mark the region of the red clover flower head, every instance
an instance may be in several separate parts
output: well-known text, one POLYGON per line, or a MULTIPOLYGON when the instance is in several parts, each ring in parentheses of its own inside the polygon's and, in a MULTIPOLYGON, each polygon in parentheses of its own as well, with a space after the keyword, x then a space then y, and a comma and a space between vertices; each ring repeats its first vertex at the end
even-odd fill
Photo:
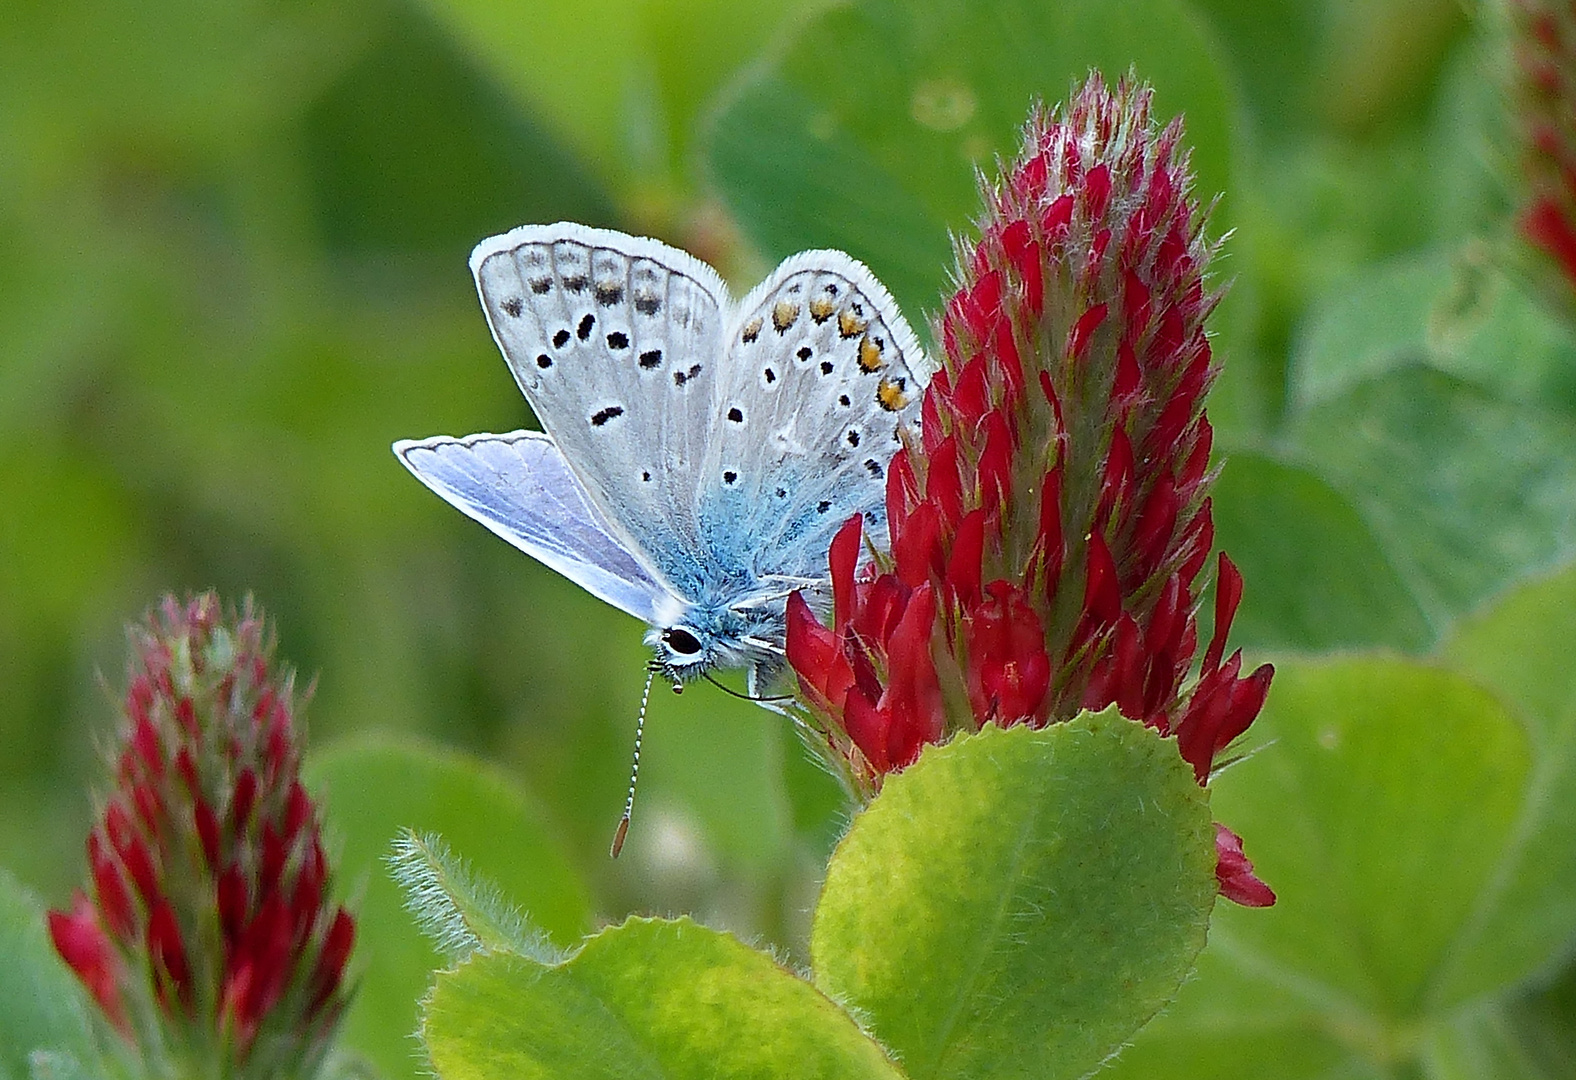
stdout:
MULTIPOLYGON (((1151 90, 1126 79, 1112 89, 1094 74, 1062 112, 1032 114, 1021 151, 997 184, 986 184, 979 240, 959 246, 956 287, 938 322, 943 366, 924 393, 921 434, 896 455, 888 472, 887 512, 891 557, 876 556, 873 573, 858 574, 862 521, 850 520, 832 545, 833 626, 823 626, 800 597, 789 602, 787 647, 817 746, 862 797, 873 797, 885 775, 914 762, 922 746, 989 723, 1042 726, 1110 706, 1170 737, 1204 784, 1219 753, 1258 716, 1273 672, 1269 664, 1243 676, 1241 651, 1225 656, 1225 640, 1242 591, 1242 577, 1223 553, 1216 564, 1214 630, 1194 679, 1187 681, 1199 644, 1196 617, 1213 540, 1209 465, 1212 431, 1202 404, 1217 371, 1203 324, 1220 297, 1205 275, 1217 245, 1206 237, 1178 120, 1160 129, 1151 118, 1151 90)), ((1274 894, 1255 877, 1235 835, 1222 828, 1218 840, 1221 891, 1241 904, 1269 904, 1274 894)))
POLYGON ((113 784, 87 842, 90 889, 75 893, 70 912, 51 911, 47 922, 56 949, 99 1004, 106 1019, 145 1062, 184 1072, 240 1078, 314 1074, 349 996, 342 978, 355 930, 350 914, 333 902, 317 811, 299 779, 303 734, 291 669, 274 664, 272 635, 248 602, 239 617, 227 616, 211 593, 182 604, 171 597, 142 625, 131 628, 132 654, 122 716, 108 752, 113 784))
POLYGON ((1576 4, 1568 0, 1513 0, 1510 11, 1513 23, 1518 103, 1522 118, 1523 160, 1528 190, 1520 226, 1528 239, 1554 260, 1564 275, 1568 294, 1576 294, 1576 4))

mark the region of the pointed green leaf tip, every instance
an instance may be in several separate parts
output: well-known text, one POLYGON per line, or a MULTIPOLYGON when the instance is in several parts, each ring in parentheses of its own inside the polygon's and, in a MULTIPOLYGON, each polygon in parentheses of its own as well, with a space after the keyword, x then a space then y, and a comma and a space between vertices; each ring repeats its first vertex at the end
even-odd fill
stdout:
POLYGON ((577 957, 555 966, 508 953, 477 954, 454 971, 440 973, 426 1007, 422 1033, 435 1071, 443 1080, 552 1079, 668 1080, 795 1077, 804 1080, 902 1080, 879 1047, 858 1029, 852 1019, 808 984, 734 938, 683 919, 672 921, 637 918, 590 938, 577 957))
POLYGON ((454 855, 439 835, 402 829, 387 860, 390 873, 405 895, 405 906, 425 934, 451 963, 462 961, 477 951, 512 951, 550 964, 563 957, 542 932, 533 927, 521 912, 507 903, 495 883, 477 875, 465 862, 454 855))
POLYGON ((832 859, 811 935, 816 985, 866 1019, 871 1032, 896 1053, 912 1080, 972 1077, 1079 1078, 1095 1069, 1174 996, 1204 944, 1216 889, 1214 836, 1207 798, 1171 742, 1109 711, 1040 730, 991 728, 926 752, 914 766, 889 780, 880 796, 858 817, 832 859))

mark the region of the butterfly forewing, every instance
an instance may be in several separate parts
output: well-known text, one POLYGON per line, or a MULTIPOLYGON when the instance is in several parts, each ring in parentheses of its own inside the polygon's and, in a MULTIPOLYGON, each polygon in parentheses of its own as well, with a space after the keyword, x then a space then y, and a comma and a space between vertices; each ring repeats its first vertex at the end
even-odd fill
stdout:
POLYGON ((917 426, 920 392, 931 374, 927 359, 887 291, 862 264, 839 251, 810 251, 787 260, 740 305, 726 344, 713 433, 702 474, 701 536, 725 563, 745 565, 756 573, 824 578, 831 535, 853 514, 866 515, 868 536, 885 537, 885 473, 899 444, 898 429, 917 426))
POLYGON ((654 241, 567 223, 549 226, 527 226, 484 242, 472 256, 472 266, 488 321, 523 393, 593 501, 611 524, 679 595, 693 598, 716 574, 697 523, 695 494, 713 420, 713 401, 728 295, 715 271, 687 254, 654 241))

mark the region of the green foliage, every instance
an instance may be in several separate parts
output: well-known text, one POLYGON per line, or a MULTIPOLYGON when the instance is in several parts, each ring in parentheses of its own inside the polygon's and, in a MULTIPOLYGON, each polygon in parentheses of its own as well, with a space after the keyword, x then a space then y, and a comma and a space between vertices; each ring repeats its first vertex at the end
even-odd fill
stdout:
MULTIPOLYGON (((533 799, 505 774, 467 756, 388 739, 363 739, 319 753, 308 763, 307 780, 322 795, 332 834, 341 839, 337 873, 362 895, 356 909, 360 974, 358 993, 345 1023, 345 1042, 367 1055, 387 1078, 418 1075, 418 1060, 410 1037, 417 1024, 417 1002, 431 982, 431 972, 447 960, 416 932, 384 862, 399 836, 408 831, 439 832, 460 846, 479 872, 497 883, 530 914, 533 925, 563 945, 575 940, 590 923, 586 888, 563 854, 533 799)), ((419 853, 446 875, 461 873, 444 852, 424 845, 419 853)), ((521 940, 506 912, 490 913, 495 932, 513 943, 521 940)))
POLYGON ((713 93, 794 15, 800 4, 759 5, 727 0, 538 0, 525 18, 517 6, 497 0, 428 0, 427 6, 506 87, 587 158, 641 216, 671 227, 678 200, 690 183, 684 169, 695 117, 713 93), (595 71, 595 78, 577 77, 595 71))
POLYGON ((1260 737, 1271 743, 1248 763, 1215 781, 1214 810, 1251 838, 1255 865, 1280 890, 1281 902, 1268 912, 1221 909, 1198 973, 1172 1011, 1144 1032, 1114 1070, 1116 1076, 1249 1078, 1272 1066, 1280 1077, 1374 1074, 1414 1066, 1430 1076, 1564 1076, 1556 1062, 1569 1060, 1569 1036, 1556 998, 1537 1005, 1516 988, 1541 973, 1576 940, 1576 779, 1571 766, 1573 726, 1568 659, 1556 643, 1570 641, 1576 571, 1523 586, 1462 626, 1442 650, 1443 668, 1387 657, 1281 664, 1260 737))
POLYGON ((976 1077, 1077 1077, 1095 1068, 1173 997, 1204 942, 1214 898, 1214 836, 1206 799, 1173 745, 1111 711, 1040 731, 992 728, 924 753, 919 763, 890 780, 834 853, 815 918, 811 949, 816 985, 863 1016, 914 1079, 976 1077))
POLYGON ((1203 943, 1214 895, 1214 837, 1205 796, 1170 742, 1112 713, 1041 731, 992 729, 933 750, 891 782, 838 846, 817 908, 812 943, 814 987, 732 938, 688 921, 633 920, 594 935, 567 961, 547 957, 465 914, 498 901, 429 842, 407 837, 396 869, 415 907, 459 944, 460 965, 438 976, 421 1031, 440 1076, 462 1078, 502 1071, 521 1076, 899 1076, 854 1016, 903 1061, 907 1076, 1081 1076, 1100 1063, 1175 994, 1203 943))
POLYGON ((1316 650, 1367 645, 1420 648, 1432 638, 1422 611, 1371 529, 1353 505, 1313 471, 1250 452, 1231 454, 1213 491, 1218 542, 1254 587, 1246 593, 1234 627, 1237 642, 1263 649, 1316 650))
POLYGON ((748 235, 773 259, 810 247, 840 247, 869 264, 919 326, 921 312, 935 310, 951 267, 949 232, 963 231, 978 211, 975 168, 989 168, 993 155, 1013 153, 1030 101, 1058 102, 1096 66, 1115 76, 1134 66, 1156 87, 1160 114, 1186 113, 1194 165, 1207 192, 1226 191, 1232 167, 1229 124, 1233 103, 1195 16, 1175 0, 1074 0, 1053 4, 1019 0, 866 1, 833 7, 801 29, 788 47, 726 99, 709 132, 707 158, 711 174, 748 235))
POLYGON ((729 936, 690 922, 636 919, 593 936, 573 959, 555 968, 512 954, 477 955, 454 971, 441 974, 427 1006, 423 1034, 438 1074, 455 1080, 505 1075, 520 1077, 711 1077, 898 1078, 882 1051, 837 1006, 766 956, 729 936))

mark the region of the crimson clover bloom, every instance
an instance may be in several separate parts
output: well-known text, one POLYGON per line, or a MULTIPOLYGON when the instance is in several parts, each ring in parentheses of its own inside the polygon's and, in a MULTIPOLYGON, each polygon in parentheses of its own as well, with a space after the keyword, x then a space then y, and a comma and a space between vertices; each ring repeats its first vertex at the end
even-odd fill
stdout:
POLYGON ((1576 2, 1554 0, 1514 0, 1509 11, 1513 22, 1519 102, 1525 143, 1523 157, 1528 189, 1520 225, 1526 238, 1553 259, 1563 273, 1568 289, 1576 292, 1576 2))
MULTIPOLYGON (((1221 295, 1207 285, 1206 270, 1217 246, 1206 238, 1178 120, 1161 129, 1151 120, 1151 90, 1126 80, 1112 89, 1094 74, 1062 113, 1035 112, 1026 128, 1023 149, 997 185, 986 184, 979 240, 960 247, 956 287, 938 323, 944 363, 924 394, 921 435, 896 455, 887 473, 889 552, 860 575, 862 521, 850 519, 832 544, 833 625, 826 628, 797 595, 788 609, 787 648, 817 747, 860 797, 873 797, 885 775, 914 762, 922 746, 986 724, 1042 726, 1110 706, 1170 737, 1203 785, 1220 753, 1260 713, 1273 671, 1267 664, 1244 676, 1240 651, 1225 656, 1225 640, 1242 592, 1242 577, 1223 553, 1215 566, 1214 630, 1193 680, 1187 680, 1200 644, 1196 618, 1213 542, 1209 462, 1212 434, 1202 403, 1217 371, 1203 324, 1221 295)), ((1222 893, 1241 904, 1268 905, 1275 895, 1254 876, 1236 835, 1218 826, 1218 872, 1222 893)))
POLYGON ((90 888, 76 893, 69 912, 50 911, 47 924, 56 949, 84 984, 145 1074, 250 1077, 314 1075, 349 997, 342 978, 355 930, 350 914, 334 903, 316 808, 299 780, 302 733, 292 671, 273 662, 273 636, 248 602, 238 619, 224 614, 216 597, 209 593, 183 604, 170 597, 142 625, 131 627, 132 653, 122 715, 108 754, 113 783, 87 842, 90 888))

